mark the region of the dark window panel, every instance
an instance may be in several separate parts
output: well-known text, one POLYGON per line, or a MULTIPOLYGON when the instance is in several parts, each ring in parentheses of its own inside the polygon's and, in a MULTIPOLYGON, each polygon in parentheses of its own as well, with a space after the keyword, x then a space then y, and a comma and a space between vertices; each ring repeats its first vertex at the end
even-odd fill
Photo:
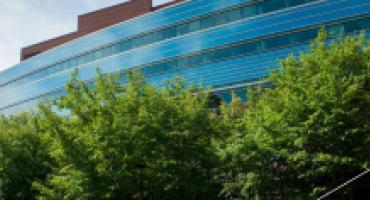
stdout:
POLYGON ((195 21, 194 21, 190 23, 189 24, 189 31, 192 32, 199 30, 201 28, 200 23, 200 22, 201 21, 197 20, 195 21))
POLYGON ((235 9, 237 10, 233 10, 228 13, 229 22, 230 21, 234 21, 238 20, 242 18, 242 13, 241 9, 235 9))
POLYGON ((204 29, 211 27, 215 25, 215 21, 214 16, 211 16, 201 19, 201 28, 204 29))

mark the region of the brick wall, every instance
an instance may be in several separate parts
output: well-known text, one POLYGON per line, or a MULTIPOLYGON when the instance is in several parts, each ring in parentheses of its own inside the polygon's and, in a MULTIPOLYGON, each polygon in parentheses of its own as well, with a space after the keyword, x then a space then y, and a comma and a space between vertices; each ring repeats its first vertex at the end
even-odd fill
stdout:
POLYGON ((90 33, 95 31, 115 24, 135 17, 147 13, 151 11, 151 0, 131 0, 131 1, 114 6, 102 9, 97 11, 82 15, 78 17, 78 31, 85 33, 90 33))
POLYGON ((67 34, 56 38, 41 42, 37 44, 22 48, 21 51, 21 60, 24 60, 43 52, 47 50, 67 42, 82 36, 80 33, 76 32, 72 32, 72 33, 67 34))

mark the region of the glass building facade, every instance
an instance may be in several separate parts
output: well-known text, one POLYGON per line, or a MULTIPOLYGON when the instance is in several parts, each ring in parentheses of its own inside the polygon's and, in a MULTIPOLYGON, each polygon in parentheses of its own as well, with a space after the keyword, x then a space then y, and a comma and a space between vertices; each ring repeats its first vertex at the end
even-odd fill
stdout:
POLYGON ((119 73, 123 75, 121 81, 125 83, 125 72, 136 69, 141 70, 148 82, 160 86, 167 80, 177 75, 183 76, 188 83, 197 83, 201 81, 206 85, 212 86, 215 95, 227 101, 230 99, 230 90, 244 96, 246 85, 254 84, 268 75, 270 69, 277 69, 277 59, 285 57, 289 54, 297 55, 302 51, 306 51, 311 40, 315 38, 319 29, 323 27, 334 37, 355 33, 362 30, 366 32, 370 27, 370 0, 189 0, 170 7, 146 14, 101 30, 71 41, 28 59, 5 71, 0 74, 0 112, 7 115, 34 107, 38 102, 54 98, 64 94, 64 86, 74 69, 79 68, 79 78, 87 82, 92 82, 98 67, 105 73, 119 73))

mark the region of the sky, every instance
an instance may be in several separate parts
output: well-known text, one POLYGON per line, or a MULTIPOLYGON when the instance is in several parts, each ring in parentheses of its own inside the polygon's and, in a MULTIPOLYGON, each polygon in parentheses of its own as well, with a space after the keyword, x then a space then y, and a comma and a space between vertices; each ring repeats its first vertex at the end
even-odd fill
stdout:
MULTIPOLYGON (((116 4, 124 2, 129 0, 0 0, 0 71, 1 71, 13 66, 19 62, 21 48, 74 31, 77 29, 77 16, 95 10, 116 4)), ((156 5, 171 1, 172 0, 154 0, 152 4, 156 5)))

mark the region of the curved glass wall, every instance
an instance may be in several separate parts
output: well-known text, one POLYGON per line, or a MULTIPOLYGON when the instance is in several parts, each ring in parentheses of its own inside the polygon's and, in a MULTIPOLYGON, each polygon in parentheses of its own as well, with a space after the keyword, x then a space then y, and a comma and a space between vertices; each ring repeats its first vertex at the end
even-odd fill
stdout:
MULTIPOLYGON (((236 59, 240 57, 245 57, 251 55, 256 55, 276 49, 289 48, 290 52, 294 53, 291 47, 308 44, 307 43, 316 37, 320 27, 313 27, 302 30, 298 30, 254 39, 213 49, 208 49, 200 52, 196 52, 189 55, 176 58, 162 62, 150 64, 134 69, 140 69, 144 76, 148 79, 155 78, 162 81, 165 79, 158 76, 171 74, 186 69, 196 68, 205 65, 211 65, 218 62, 236 59)), ((342 22, 337 22, 330 25, 326 25, 326 29, 332 37, 342 36, 362 31, 370 30, 370 17, 366 17, 358 19, 342 22)), ((277 64, 271 57, 267 60, 260 60, 261 63, 257 64, 257 68, 253 68, 249 64, 249 71, 253 71, 255 72, 262 69, 260 65, 263 63, 266 67, 262 74, 257 74, 257 77, 247 79, 239 80, 240 83, 256 82, 262 77, 267 75, 268 69, 277 64)), ((35 98, 37 99, 50 99, 63 95, 65 90, 61 89, 53 92, 35 98)), ((208 84, 212 84, 215 88, 227 87, 227 84, 217 84, 217 81, 213 81, 208 84)), ((130 69, 121 72, 121 82, 126 83, 126 74, 130 69)), ((274 54, 274 59, 282 58, 288 54, 287 52, 283 52, 280 56, 274 54)), ((233 81, 230 85, 238 85, 238 81, 236 77, 232 75, 233 81)), ((8 106, 4 109, 17 105, 23 104, 26 102, 19 102, 13 105, 8 106)), ((221 81, 220 77, 213 79, 221 81)), ((229 98, 229 95, 219 95, 224 96, 229 98)), ((234 66, 226 64, 230 68, 234 66)), ((224 90, 222 94, 223 94, 228 90, 224 90)), ((246 63, 238 63, 242 65, 246 63)), ((34 99, 29 100, 34 102, 34 99)), ((231 70, 238 70, 237 68, 231 70)), ((160 83, 156 83, 158 86, 160 83)), ((241 73, 240 69, 238 72, 241 73)), ((91 82, 91 80, 86 82, 91 82)))
MULTIPOLYGON (((56 98, 64 93, 64 84, 69 78, 72 68, 79 68, 81 79, 92 85, 96 67, 102 67, 104 73, 122 73, 122 82, 126 83, 125 74, 129 70, 140 69, 149 83, 162 87, 163 81, 177 75, 185 76, 186 81, 197 83, 202 80, 205 85, 211 85, 214 89, 214 94, 227 100, 230 96, 226 92, 234 89, 237 93, 245 96, 245 86, 259 81, 262 77, 266 77, 270 68, 278 69, 276 59, 283 58, 290 53, 297 54, 308 49, 307 43, 315 37, 320 27, 324 26, 334 36, 349 34, 361 30, 370 30, 370 0, 348 0, 344 1, 328 0, 315 1, 311 3, 305 4, 312 1, 286 1, 282 0, 258 1, 236 0, 194 0, 178 7, 184 7, 206 1, 207 6, 192 9, 202 10, 203 14, 190 17, 185 20, 162 22, 162 27, 152 28, 138 34, 132 34, 124 39, 112 38, 112 42, 105 43, 98 41, 100 48, 94 47, 95 51, 81 51, 77 48, 72 60, 68 59, 72 64, 67 68, 63 68, 63 61, 54 66, 60 65, 59 71, 51 65, 43 71, 44 75, 30 79, 19 85, 20 82, 14 82, 0 89, 0 93, 8 97, 0 102, 0 113, 10 114, 33 106, 38 102, 56 98), (159 40, 145 38, 149 34, 170 29, 175 32, 167 33, 170 37, 159 40), (128 41, 132 45, 125 46, 122 51, 120 45, 128 41), (253 8, 252 14, 246 15, 248 8, 253 8), (140 37, 143 41, 132 42, 140 37), (257 7, 265 3, 263 9, 257 7), (225 6, 221 9, 216 9, 221 5, 225 6), (212 12, 205 12, 208 8, 212 12), (293 2, 297 4, 288 4, 293 2)), ((35 56, 31 62, 40 62, 39 66, 52 61, 45 61, 45 55, 35 56)), ((97 33, 81 39, 88 40, 98 39, 111 36, 97 33)), ((118 28, 114 26, 102 32, 116 34, 118 28)), ((147 18, 160 15, 162 11, 143 17, 147 18)), ((81 43, 81 41, 76 41, 66 45, 70 47, 81 43)), ((126 27, 126 22, 117 27, 126 27)), ((81 45, 81 49, 88 48, 81 45)))
POLYGON ((273 0, 268 0, 264 1, 259 1, 236 7, 227 9, 213 13, 175 25, 148 33, 142 34, 126 40, 115 43, 75 57, 43 68, 25 75, 14 80, 4 83, 0 87, 10 87, 27 83, 31 81, 45 77, 57 72, 72 68, 90 62, 106 57, 124 52, 136 48, 161 41, 177 37, 201 30, 210 28, 243 19, 283 9, 295 6, 314 1, 316 0, 283 0, 279 1, 273 0))

